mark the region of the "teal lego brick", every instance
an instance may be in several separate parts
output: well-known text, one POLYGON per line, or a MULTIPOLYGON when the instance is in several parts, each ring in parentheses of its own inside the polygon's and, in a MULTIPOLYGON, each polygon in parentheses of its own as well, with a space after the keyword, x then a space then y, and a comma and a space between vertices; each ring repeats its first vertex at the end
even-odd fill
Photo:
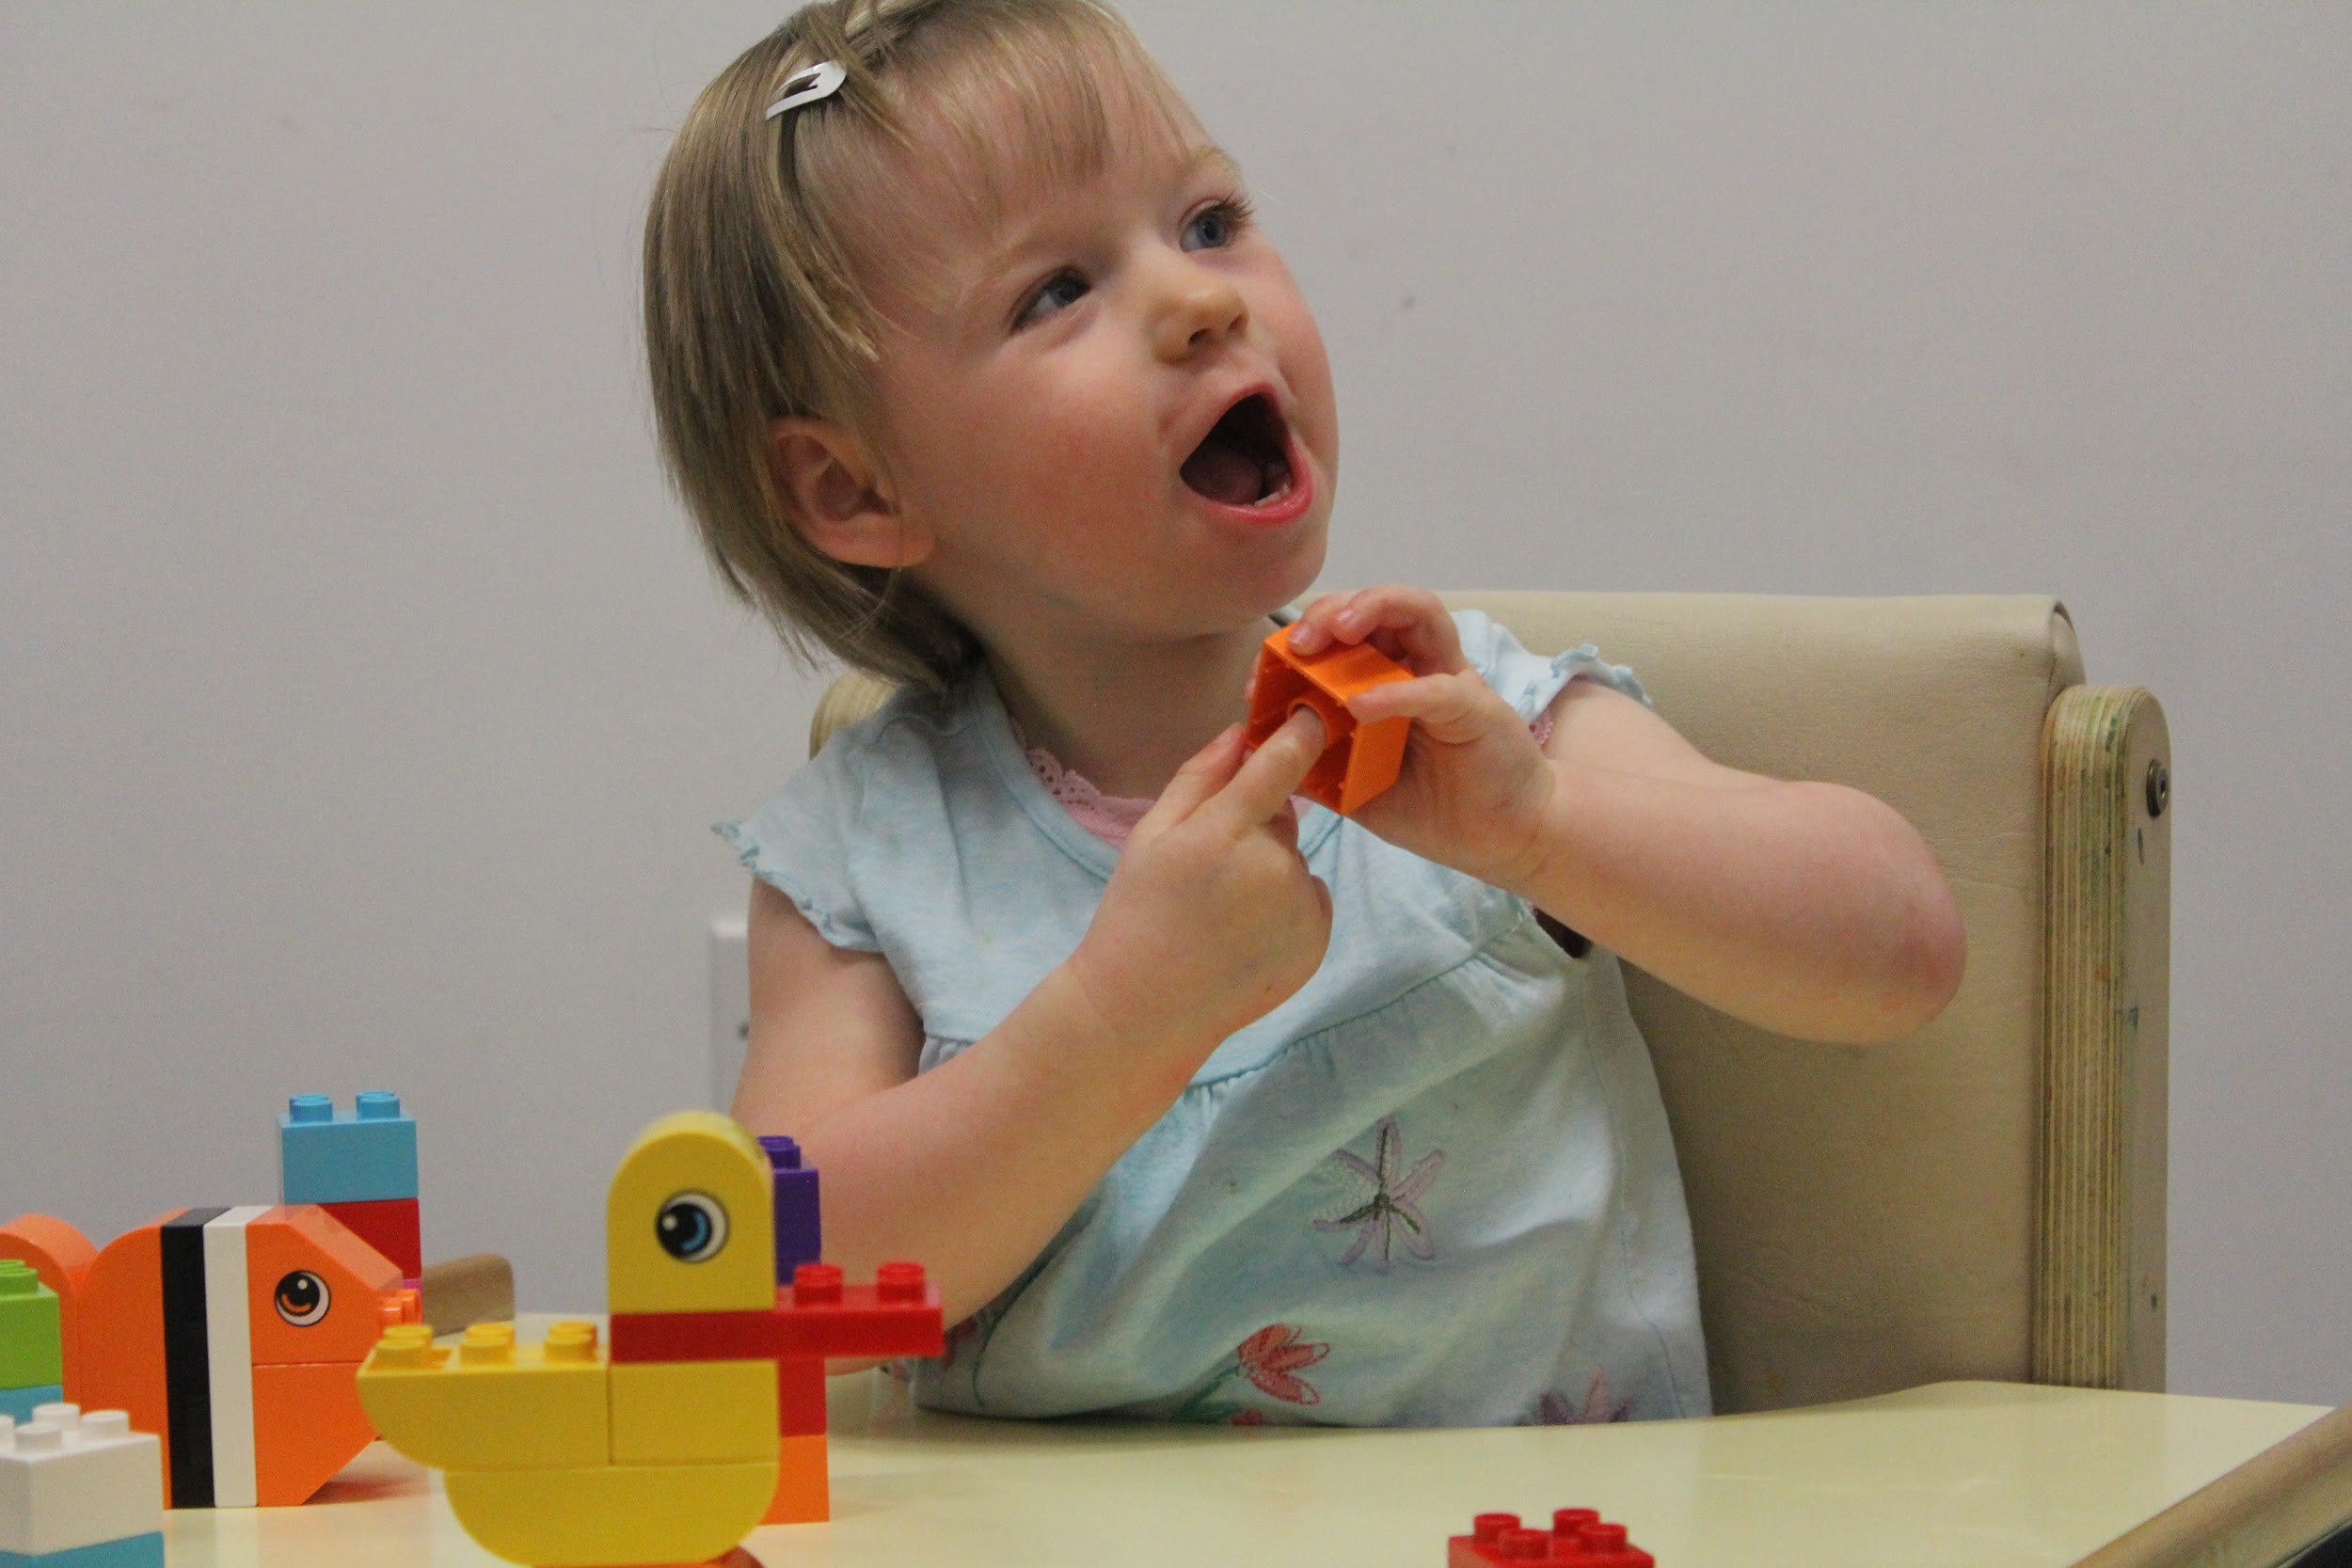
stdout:
POLYGON ((20 1387, 0 1388, 0 1418, 8 1418, 19 1422, 30 1422, 33 1412, 39 1405, 62 1402, 63 1392, 60 1385, 53 1384, 20 1387))
POLYGON ((32 1265, 17 1259, 0 1259, 0 1390, 60 1383, 62 1379, 60 1307, 57 1295, 41 1284, 32 1265))
POLYGON ((281 1202, 294 1204, 364 1202, 418 1197, 419 1184, 416 1123, 402 1112, 396 1094, 367 1091, 357 1096, 354 1114, 339 1117, 330 1099, 320 1095, 294 1095, 279 1120, 281 1149, 281 1202))
POLYGON ((33 1556, 0 1549, 0 1568, 165 1568, 166 1559, 163 1534, 151 1531, 138 1535, 33 1556))

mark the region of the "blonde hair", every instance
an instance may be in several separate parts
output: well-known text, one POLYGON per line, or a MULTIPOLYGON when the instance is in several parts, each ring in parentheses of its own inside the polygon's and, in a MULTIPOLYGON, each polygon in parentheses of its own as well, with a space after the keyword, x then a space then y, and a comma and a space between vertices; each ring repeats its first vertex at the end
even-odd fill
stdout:
POLYGON ((1180 101, 1123 22, 1098 0, 825 0, 805 7, 726 68, 697 98, 667 155, 651 197, 644 241, 644 325, 654 408, 665 464, 721 578, 805 659, 822 648, 854 668, 941 693, 980 657, 974 636, 914 583, 889 569, 843 563, 816 549, 793 525, 770 464, 772 423, 787 417, 816 417, 870 437, 876 426, 869 377, 880 323, 859 274, 885 245, 890 192, 904 187, 907 157, 959 166, 954 187, 986 217, 1009 198, 995 173, 1008 163, 1046 177, 1084 179, 1103 166, 1111 132, 1102 78, 1123 79, 1174 125, 1180 101), (791 77, 830 59, 848 73, 836 94, 770 119, 765 114, 791 77))

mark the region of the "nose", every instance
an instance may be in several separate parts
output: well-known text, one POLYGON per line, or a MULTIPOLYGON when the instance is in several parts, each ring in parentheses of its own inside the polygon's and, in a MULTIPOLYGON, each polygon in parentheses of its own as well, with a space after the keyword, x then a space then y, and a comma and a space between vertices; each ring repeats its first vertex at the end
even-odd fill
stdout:
POLYGON ((1248 307, 1240 292, 1228 278, 1185 258, 1171 262, 1162 287, 1165 292, 1153 325, 1155 350, 1164 360, 1178 363, 1237 334, 1248 322, 1248 307))

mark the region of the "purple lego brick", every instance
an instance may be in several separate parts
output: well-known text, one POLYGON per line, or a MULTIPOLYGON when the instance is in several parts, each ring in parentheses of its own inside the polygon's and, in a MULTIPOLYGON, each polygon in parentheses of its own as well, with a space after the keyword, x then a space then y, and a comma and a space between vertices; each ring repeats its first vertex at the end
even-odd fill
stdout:
POLYGON ((822 1257, 818 1170, 803 1165, 797 1141, 787 1136, 763 1136, 758 1140, 769 1158, 771 1167, 774 1216, 775 1272, 779 1285, 790 1283, 800 1264, 818 1261, 822 1257))

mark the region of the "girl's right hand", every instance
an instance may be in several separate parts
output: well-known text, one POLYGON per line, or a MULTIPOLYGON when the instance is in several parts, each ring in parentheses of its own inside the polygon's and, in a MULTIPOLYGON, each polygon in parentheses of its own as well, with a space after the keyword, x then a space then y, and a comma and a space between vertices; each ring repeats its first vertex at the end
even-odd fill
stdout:
POLYGON ((1322 752, 1322 725, 1303 709, 1253 752, 1246 752, 1241 725, 1229 729, 1188 761, 1133 831, 1091 923, 1068 967, 1112 1032, 1158 1055, 1181 1085, 1222 1040, 1270 1011, 1302 987, 1321 964, 1330 933, 1329 890, 1309 871, 1297 846, 1297 822, 1289 799, 1322 752))

